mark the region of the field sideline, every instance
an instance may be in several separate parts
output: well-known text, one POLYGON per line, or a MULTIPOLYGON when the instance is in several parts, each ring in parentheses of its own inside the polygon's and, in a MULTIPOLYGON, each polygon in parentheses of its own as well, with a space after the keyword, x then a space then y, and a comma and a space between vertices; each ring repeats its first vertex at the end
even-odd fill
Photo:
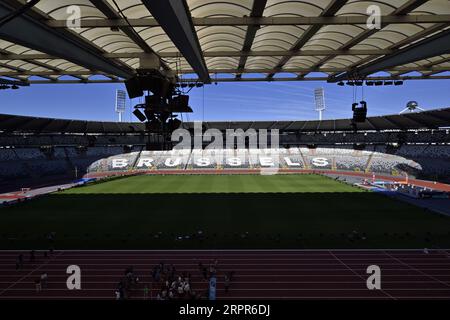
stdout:
POLYGON ((69 189, 61 194, 148 194, 161 193, 166 194, 175 193, 303 193, 356 192, 364 192, 361 190, 353 187, 318 175, 304 175, 300 177, 299 175, 273 175, 269 176, 257 175, 191 175, 185 176, 173 175, 155 176, 142 175, 120 179, 79 188, 69 189))
POLYGON ((66 249, 322 249, 395 248, 450 247, 450 218, 437 215, 423 209, 317 175, 277 175, 273 176, 245 175, 190 176, 182 175, 157 176, 146 175, 118 179, 60 192, 12 207, 0 209, 0 249, 46 249, 51 245, 44 235, 56 232, 55 249, 66 249))

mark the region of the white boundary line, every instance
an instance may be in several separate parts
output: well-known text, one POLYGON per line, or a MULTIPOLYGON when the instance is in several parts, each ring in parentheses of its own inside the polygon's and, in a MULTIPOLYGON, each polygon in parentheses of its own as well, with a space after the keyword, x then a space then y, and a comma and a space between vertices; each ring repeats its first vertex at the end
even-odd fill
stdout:
MULTIPOLYGON (((35 268, 25 275, 20 278, 9 286, 1 291, 0 292, 0 296, 11 290, 15 290, 12 288, 20 283, 29 277, 37 271, 48 265, 51 261, 52 260, 48 260, 48 261, 35 268)), ((62 252, 61 252, 57 255, 61 255, 64 253, 62 252)))
POLYGON ((399 262, 412 270, 413 270, 422 274, 427 277, 439 282, 450 288, 450 286, 449 284, 444 282, 439 279, 438 279, 432 275, 430 275, 420 269, 416 268, 413 266, 409 265, 409 264, 402 261, 398 258, 390 255, 390 254, 386 253, 395 260, 399 262))
MULTIPOLYGON (((267 288, 234 288, 233 291, 293 291, 297 291, 301 292, 304 291, 308 292, 313 291, 334 291, 339 292, 341 291, 348 292, 346 291, 357 292, 361 291, 366 292, 371 292, 375 294, 381 290, 371 291, 366 288, 291 288, 287 289, 283 288, 267 288)), ((428 291, 426 292, 435 291, 450 291, 450 289, 444 288, 428 288, 420 289, 398 288, 400 289, 395 288, 393 289, 389 289, 387 290, 404 291, 406 292, 411 291, 415 292, 420 291, 428 291)), ((84 291, 105 291, 112 292, 111 288, 86 288, 76 292, 82 293, 84 291)), ((7 291, 13 291, 17 292, 26 291, 33 291, 36 289, 28 288, 18 288, 16 289, 10 289, 7 291)), ((47 292, 67 291, 67 289, 48 288, 43 291, 47 292)), ((216 289, 222 292, 226 289, 216 289)), ((159 289, 154 288, 153 291, 159 291, 159 289)), ((385 296, 388 298, 390 296, 385 296)), ((391 299, 396 299, 392 297, 391 299)))
MULTIPOLYGON (((355 275, 360 278, 363 282, 367 281, 367 279, 363 279, 365 278, 355 270, 342 261, 330 251, 329 253, 341 264, 344 266, 355 275)), ((380 291, 388 297, 394 300, 398 300, 397 299, 385 291, 386 290, 381 289, 380 291)))
MULTIPOLYGON (((231 296, 229 297, 223 296, 218 299, 221 300, 241 300, 246 301, 259 300, 268 301, 291 300, 295 301, 310 300, 346 300, 350 301, 355 300, 390 300, 389 297, 384 296, 380 297, 372 296, 359 297, 351 296, 346 297, 332 296, 326 296, 306 297, 302 296, 298 297, 251 297, 237 297, 231 296)), ((106 297, 89 297, 89 299, 85 297, 79 296, 66 297, 44 296, 27 296, 25 297, 0 297, 0 300, 6 300, 4 301, 15 300, 52 300, 57 301, 64 300, 116 300, 110 296, 106 297)), ((402 297, 399 297, 399 299, 404 300, 448 300, 447 296, 406 296, 402 297)), ((144 298, 140 297, 132 300, 144 300, 144 298)), ((146 299, 150 301, 154 301, 156 299, 146 299)))

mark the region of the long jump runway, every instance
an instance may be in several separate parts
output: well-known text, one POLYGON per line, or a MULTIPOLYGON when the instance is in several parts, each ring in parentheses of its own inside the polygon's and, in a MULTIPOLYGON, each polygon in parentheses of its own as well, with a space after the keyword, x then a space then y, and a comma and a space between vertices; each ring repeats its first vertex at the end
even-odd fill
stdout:
POLYGON ((352 251, 296 251, 56 251, 48 258, 41 252, 37 252, 35 262, 29 262, 29 252, 22 252, 24 257, 24 268, 16 271, 16 260, 21 251, 0 251, 0 300, 18 299, 111 300, 115 298, 115 291, 119 282, 124 276, 125 269, 132 266, 140 281, 131 299, 144 299, 144 286, 150 289, 147 299, 154 299, 158 291, 158 284, 152 283, 151 272, 154 266, 161 262, 174 265, 178 274, 184 273, 191 274, 191 288, 198 292, 206 292, 208 284, 203 278, 198 266, 200 261, 206 266, 218 259, 217 286, 217 299, 366 299, 370 300, 389 299, 450 299, 450 251, 443 250, 424 252, 417 250, 392 251, 388 250, 352 251), (67 290, 66 281, 69 276, 66 272, 68 265, 78 265, 81 269, 81 290, 67 290), (381 267, 381 290, 368 290, 367 285, 368 274, 367 268, 372 265, 381 267), (35 281, 44 273, 48 274, 48 287, 39 293, 35 290, 35 281), (224 273, 235 271, 228 294, 224 288, 224 273))

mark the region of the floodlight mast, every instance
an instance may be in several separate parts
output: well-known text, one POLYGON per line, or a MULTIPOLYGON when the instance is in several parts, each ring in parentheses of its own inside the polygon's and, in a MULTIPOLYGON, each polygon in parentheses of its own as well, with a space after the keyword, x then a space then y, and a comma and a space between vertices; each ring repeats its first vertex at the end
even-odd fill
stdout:
POLYGON ((315 109, 318 113, 319 111, 319 121, 322 121, 323 119, 323 113, 326 109, 324 93, 324 89, 322 88, 318 88, 316 89, 315 90, 315 103, 316 107, 315 109))
POLYGON ((116 92, 116 96, 115 111, 119 116, 119 122, 122 122, 122 116, 123 114, 126 110, 126 101, 127 95, 125 91, 121 90, 117 90, 116 92))

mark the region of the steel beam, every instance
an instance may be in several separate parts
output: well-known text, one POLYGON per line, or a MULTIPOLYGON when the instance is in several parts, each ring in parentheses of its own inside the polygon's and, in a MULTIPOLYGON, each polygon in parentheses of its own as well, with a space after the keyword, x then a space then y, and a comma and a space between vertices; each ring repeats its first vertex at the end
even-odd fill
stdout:
MULTIPOLYGON (((368 75, 381 71, 387 70, 396 66, 401 65, 441 55, 450 53, 450 30, 446 30, 405 48, 401 49, 394 53, 362 66, 334 77, 331 77, 329 81, 334 82, 339 81, 353 77, 362 78, 368 75)), ((429 70, 433 72, 438 70, 429 70)))
MULTIPOLYGON (((363 16, 349 16, 327 17, 320 17, 218 17, 192 18, 194 26, 258 26, 262 25, 267 26, 273 25, 277 26, 298 25, 314 25, 318 26, 333 25, 365 25, 367 22, 367 17, 363 16)), ((151 18, 135 19, 128 19, 128 23, 125 19, 94 19, 85 19, 80 22, 82 28, 108 28, 133 27, 156 27, 160 26, 156 19, 151 18)), ((382 21, 387 24, 403 24, 426 23, 444 23, 450 21, 450 15, 446 14, 431 15, 419 14, 408 16, 390 16, 392 15, 381 16, 382 21)), ((64 20, 50 20, 45 23, 52 28, 67 28, 67 22, 64 20)))
MULTIPOLYGON (((382 29, 390 24, 389 17, 396 19, 404 19, 408 17, 407 14, 424 4, 428 0, 410 0, 395 10, 389 16, 381 18, 381 25, 382 29)), ((380 29, 368 29, 357 35, 349 41, 339 48, 339 50, 348 50, 367 39, 378 32, 380 29)), ((321 59, 313 68, 319 68, 328 61, 338 56, 334 54, 321 59)))
POLYGON ((204 83, 210 83, 210 80, 207 66, 202 53, 202 48, 201 48, 188 6, 185 0, 167 0, 163 1, 159 0, 143 0, 143 4, 145 5, 152 15, 159 23, 162 28, 197 74, 204 83))
MULTIPOLYGON (((125 21, 126 25, 117 27, 126 35, 138 46, 142 49, 144 53, 153 55, 157 56, 160 61, 161 66, 163 66, 166 70, 170 69, 161 59, 158 55, 136 31, 129 25, 127 21, 125 21)), ((109 19, 114 21, 122 19, 115 9, 105 0, 90 0, 91 3, 98 9, 109 19)))
MULTIPOLYGON (((424 65, 424 67, 429 68, 442 64, 449 62, 450 62, 450 57, 448 58, 443 58, 435 61, 431 63, 424 65)), ((431 71, 433 72, 429 72, 422 74, 426 76, 443 72, 444 71, 431 71)), ((397 76, 410 72, 410 71, 403 71, 399 72, 393 73, 393 75, 397 76)))
MULTIPOLYGON (((433 26, 423 30, 417 33, 412 36, 398 42, 385 49, 395 51, 405 46, 420 40, 446 28, 450 24, 437 24, 433 26)), ((363 59, 349 66, 350 69, 352 69, 370 62, 376 58, 371 56, 363 59)), ((333 74, 332 76, 337 76, 337 74, 333 74)))
MULTIPOLYGON (((244 57, 273 56, 318 56, 335 54, 340 55, 347 55, 354 56, 361 55, 380 56, 393 53, 395 51, 387 49, 389 50, 311 50, 302 50, 298 51, 293 54, 292 52, 287 50, 273 51, 250 51, 246 52, 240 51, 211 51, 203 53, 204 57, 244 57)), ((58 59, 58 58, 48 54, 18 54, 8 53, 6 54, 0 55, 0 60, 24 60, 47 59, 58 59)), ((133 58, 139 58, 146 54, 142 52, 132 52, 128 53, 124 52, 125 53, 107 53, 103 54, 104 57, 110 59, 133 58)), ((162 52, 158 55, 163 58, 176 58, 180 56, 180 52, 162 52)))
MULTIPOLYGON (((125 33, 128 37, 146 53, 154 53, 152 49, 148 45, 127 23, 126 25, 118 27, 121 31, 125 33)), ((105 15, 108 19, 115 20, 121 19, 121 17, 111 5, 107 1, 103 0, 89 0, 93 5, 105 15)))
MULTIPOLYGON (((14 43, 64 59, 93 70, 98 70, 124 78, 129 78, 132 74, 132 70, 124 68, 105 58, 97 51, 93 47, 89 47, 74 36, 72 36, 68 33, 63 34, 49 27, 27 14, 24 14, 5 24, 0 30, 0 38, 8 41, 14 43)), ((0 2, 0 16, 5 16, 15 9, 5 3, 0 2)))
MULTIPOLYGON (((111 80, 103 79, 105 80, 89 80, 85 81, 79 80, 58 80, 54 81, 38 80, 30 80, 29 83, 32 84, 77 84, 81 83, 92 84, 120 83, 124 81, 119 79, 111 80)), ((365 80, 373 81, 400 80, 406 81, 413 80, 449 80, 450 76, 409 76, 391 77, 387 76, 385 77, 369 77, 365 80)), ((321 81, 325 81, 329 78, 325 77, 307 77, 299 79, 298 77, 276 77, 269 81, 272 82, 302 82, 321 81)), ((234 78, 218 78, 213 80, 213 82, 221 83, 222 82, 267 82, 266 78, 248 78, 244 77, 238 80, 234 78)), ((185 79, 181 82, 192 82, 194 83, 200 81, 200 79, 185 79)))
MULTIPOLYGON (((7 64, 0 63, 0 67, 10 70, 11 75, 8 76, 9 77, 19 79, 17 80, 21 81, 20 77, 25 75, 23 74, 29 71, 28 70, 18 67, 9 65, 7 64), (15 75, 13 74, 16 73, 15 75)), ((52 79, 50 75, 47 76, 45 75, 40 75, 40 77, 45 78, 49 80, 53 81, 55 80, 53 77, 52 79)), ((1 74, 5 74, 6 77, 8 72, 4 72, 1 74)))
MULTIPOLYGON (((31 59, 19 59, 21 60, 34 65, 44 68, 58 72, 65 72, 64 70, 57 67, 55 67, 47 63, 44 63, 40 61, 35 61, 31 59)), ((4 56, 10 54, 10 52, 0 49, 0 60, 6 60, 1 58, 4 56)), ((87 79, 85 77, 73 76, 80 79, 81 80, 87 79)))
MULTIPOLYGON (((0 76, 43 76, 57 76, 70 75, 60 71, 36 71, 20 69, 15 70, 12 66, 13 71, 0 72, 0 76)), ((257 73, 264 74, 278 72, 278 69, 264 68, 256 68, 254 69, 211 69, 208 71, 212 74, 223 74, 252 73, 257 73)), ((384 70, 387 72, 392 72, 396 71, 401 72, 410 72, 414 71, 423 72, 441 72, 450 71, 450 67, 431 66, 433 67, 424 67, 420 68, 414 67, 394 67, 384 70)), ((326 73, 334 73, 346 71, 350 71, 350 69, 340 68, 323 68, 315 70, 308 68, 290 68, 288 69, 282 69, 282 73, 291 73, 295 74, 300 73, 310 73, 314 71, 326 73)), ((86 71, 73 71, 69 74, 75 76, 86 75, 86 71)), ((196 72, 193 70, 185 69, 177 71, 181 74, 191 74, 196 72)), ((108 76, 108 74, 97 72, 91 72, 92 75, 99 75, 108 76)))
POLYGON ((29 86, 30 84, 29 82, 23 81, 10 80, 8 79, 0 78, 0 84, 3 85, 10 85, 25 86, 29 86))
MULTIPOLYGON (((252 25, 247 27, 247 30, 242 50, 243 54, 250 52, 251 48, 252 48, 253 44, 256 34, 260 27, 260 25, 252 25)), ((268 0, 254 0, 252 9, 250 17, 255 18, 260 18, 263 14, 268 0)), ((238 67, 239 70, 243 70, 247 62, 248 55, 242 55, 239 62, 238 67)), ((240 78, 241 74, 240 73, 236 75, 236 78, 240 78)))
MULTIPOLYGON (((290 49, 293 53, 300 50, 317 32, 321 29, 322 25, 312 25, 308 27, 308 28, 290 49)), ((348 0, 333 0, 324 10, 319 17, 326 18, 331 18, 344 6, 345 6, 348 0)), ((276 67, 277 70, 281 70, 286 63, 294 56, 292 55, 290 56, 286 56, 282 58, 279 62, 276 67)), ((271 72, 267 77, 268 80, 274 77, 275 74, 280 71, 271 72)))

